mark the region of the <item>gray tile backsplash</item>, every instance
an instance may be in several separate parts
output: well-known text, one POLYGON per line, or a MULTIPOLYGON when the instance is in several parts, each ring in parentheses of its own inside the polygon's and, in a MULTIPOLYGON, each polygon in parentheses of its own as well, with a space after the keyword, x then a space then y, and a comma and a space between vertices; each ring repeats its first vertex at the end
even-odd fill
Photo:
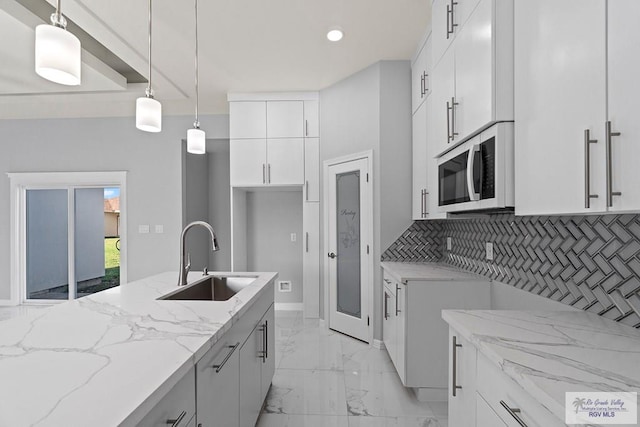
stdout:
POLYGON ((539 295, 640 328, 640 215, 618 215, 518 217, 508 213, 474 218, 433 221, 416 221, 382 255, 382 261, 402 261, 406 262, 439 261, 473 272, 539 295), (494 261, 485 260, 485 242, 492 242, 494 246, 494 261), (447 237, 452 237, 452 250, 448 252, 444 246, 447 237))

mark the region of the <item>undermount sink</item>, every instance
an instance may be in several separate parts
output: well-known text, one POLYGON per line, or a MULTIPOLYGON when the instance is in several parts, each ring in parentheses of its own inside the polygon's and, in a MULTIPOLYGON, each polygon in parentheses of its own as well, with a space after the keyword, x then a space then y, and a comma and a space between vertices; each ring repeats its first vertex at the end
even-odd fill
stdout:
POLYGON ((196 300, 219 301, 226 301, 256 280, 256 277, 232 277, 208 276, 170 293, 159 298, 159 300, 196 300))

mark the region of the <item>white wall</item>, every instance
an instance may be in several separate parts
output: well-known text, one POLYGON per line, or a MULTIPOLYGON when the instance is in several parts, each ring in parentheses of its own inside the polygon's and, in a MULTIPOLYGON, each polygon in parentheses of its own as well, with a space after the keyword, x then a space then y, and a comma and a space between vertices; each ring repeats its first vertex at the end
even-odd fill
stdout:
POLYGON ((209 193, 209 206, 208 210, 209 218, 209 222, 216 232, 221 250, 210 254, 210 269, 213 271, 231 271, 231 230, 230 189, 230 175, 229 140, 207 140, 208 171, 209 193))
MULTIPOLYGON (((184 182, 183 186, 184 206, 183 227, 194 221, 209 221, 209 183, 208 179, 209 175, 207 154, 199 155, 186 153, 185 147, 185 166, 183 169, 183 178, 184 182)), ((207 230, 201 227, 194 227, 188 232, 186 242, 186 249, 190 256, 192 271, 201 271, 206 267, 210 269, 209 262, 209 254, 212 250, 211 238, 207 230)))
MULTIPOLYGON (((382 320, 378 314, 381 310, 382 278, 378 266, 382 252, 411 224, 411 122, 410 61, 381 61, 320 92, 321 162, 338 157, 369 150, 373 150, 373 202, 374 234, 373 238, 374 280, 373 285, 374 307, 374 338, 380 339, 382 335, 382 320)), ((324 235, 323 218, 324 209, 321 205, 321 235, 324 235)), ((322 248, 321 253, 327 253, 329 248, 322 248)), ((324 277, 321 277, 321 286, 324 286, 324 277)), ((321 300, 321 313, 325 310, 321 300)))
MULTIPOLYGON (((94 171, 127 171, 128 243, 128 277, 130 282, 166 270, 177 271, 179 256, 179 237, 182 226, 182 141, 193 120, 191 116, 164 117, 162 132, 156 135, 136 130, 134 117, 122 118, 20 120, 0 120, 0 235, 0 299, 10 299, 9 187, 8 172, 94 171), (137 234, 140 224, 164 226, 164 234, 137 234)), ((210 138, 228 138, 228 115, 200 117, 201 125, 210 138)))
POLYGON ((246 225, 247 245, 247 271, 274 271, 279 273, 278 281, 292 281, 292 293, 278 292, 276 285, 275 299, 276 303, 302 303, 303 299, 302 283, 303 277, 303 231, 302 220, 303 208, 301 191, 259 191, 246 193, 246 203, 247 221, 246 225), (296 241, 292 242, 290 237, 291 233, 296 233, 296 241))

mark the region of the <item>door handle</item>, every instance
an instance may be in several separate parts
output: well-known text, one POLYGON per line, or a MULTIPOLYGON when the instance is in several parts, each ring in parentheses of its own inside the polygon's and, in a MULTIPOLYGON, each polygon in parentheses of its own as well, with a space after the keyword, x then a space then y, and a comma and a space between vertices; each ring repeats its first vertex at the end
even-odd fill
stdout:
POLYGON ((331 253, 328 253, 328 257, 332 259, 334 259, 338 256, 333 252, 329 252, 331 253))
POLYGON ((597 140, 592 140, 590 137, 590 130, 585 128, 584 135, 585 163, 585 208, 590 209, 590 202, 591 198, 598 198, 598 194, 591 194, 590 191, 590 144, 594 144, 598 142, 597 140))
POLYGON ((467 170, 466 168, 467 176, 467 183, 469 198, 472 202, 480 199, 479 191, 476 191, 473 177, 474 173, 474 162, 476 154, 478 154, 480 150, 480 145, 473 145, 469 150, 467 160, 467 170))
POLYGON ((611 121, 607 121, 606 124, 605 136, 606 138, 606 167, 607 189, 607 207, 613 207, 613 196, 620 196, 623 194, 620 192, 613 192, 612 173, 612 146, 611 142, 613 136, 619 136, 622 134, 619 132, 613 132, 611 128, 611 121))

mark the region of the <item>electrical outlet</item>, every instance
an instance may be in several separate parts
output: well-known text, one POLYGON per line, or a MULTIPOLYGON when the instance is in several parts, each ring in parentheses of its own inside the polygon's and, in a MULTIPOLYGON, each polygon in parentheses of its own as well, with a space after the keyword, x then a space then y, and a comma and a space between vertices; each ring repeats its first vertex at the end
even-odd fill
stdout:
POLYGON ((158 234, 163 234, 164 232, 164 230, 163 225, 155 225, 155 233, 158 234))
POLYGON ((297 234, 295 233, 291 233, 290 237, 291 241, 292 242, 296 242, 297 238, 297 234))
POLYGON ((493 243, 491 242, 486 242, 486 260, 490 260, 490 261, 494 259, 493 243))
POLYGON ((291 292, 292 290, 292 282, 290 281, 278 281, 278 288, 279 292, 291 292))
POLYGON ((148 225, 139 225, 138 232, 140 234, 148 234, 150 231, 150 226, 148 225))
POLYGON ((447 237, 446 242, 446 249, 449 251, 453 250, 452 249, 452 239, 451 237, 447 237))

